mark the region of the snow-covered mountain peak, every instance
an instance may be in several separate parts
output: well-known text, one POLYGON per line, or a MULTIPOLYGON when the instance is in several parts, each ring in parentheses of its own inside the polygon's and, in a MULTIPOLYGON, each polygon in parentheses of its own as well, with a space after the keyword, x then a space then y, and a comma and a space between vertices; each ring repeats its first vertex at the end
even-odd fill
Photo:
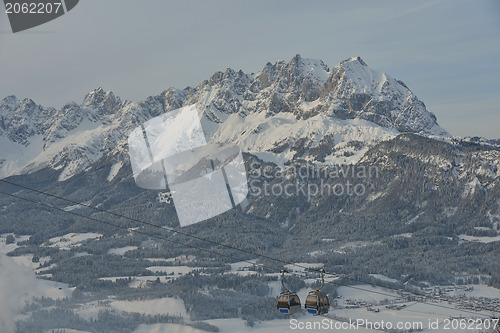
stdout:
POLYGON ((85 97, 81 105, 82 108, 88 108, 97 109, 101 111, 106 112, 112 113, 117 111, 122 105, 121 99, 113 94, 113 92, 107 91, 109 92, 104 91, 102 87, 99 87, 94 90, 88 93, 85 97))
POLYGON ((0 106, 0 137, 6 137, 11 141, 24 146, 29 145, 31 137, 40 134, 48 128, 47 119, 51 119, 57 111, 53 108, 45 108, 37 104, 31 98, 25 98, 21 100, 14 96, 8 96, 1 101, 0 106))
POLYGON ((393 128, 401 132, 410 132, 428 135, 449 136, 448 132, 443 129, 437 124, 435 115, 427 111, 424 103, 417 98, 405 84, 384 73, 373 70, 359 57, 351 57, 333 68, 320 95, 327 100, 332 114, 342 119, 364 119, 387 128, 393 128))
POLYGON ((367 64, 359 57, 352 57, 343 61, 337 66, 335 68, 334 73, 338 71, 342 72, 347 82, 357 93, 361 92, 371 94, 377 94, 381 93, 385 83, 387 82, 388 78, 386 74, 374 70, 367 66, 367 64))
POLYGON ((357 63, 363 66, 369 67, 368 66, 361 58, 362 57, 357 56, 353 56, 341 62, 340 65, 342 65, 352 63, 357 63))
POLYGON ((295 65, 298 71, 306 75, 313 73, 318 76, 322 76, 329 73, 329 68, 322 60, 309 58, 303 58, 300 54, 296 54, 291 60, 288 64, 295 65))
POLYGON ((288 62, 280 60, 273 64, 267 63, 263 70, 255 75, 255 80, 258 85, 258 89, 266 89, 269 95, 273 95, 277 93, 282 94, 290 94, 290 99, 311 102, 319 98, 322 86, 328 78, 329 74, 329 68, 323 61, 315 59, 304 58, 297 54, 288 62))
POLYGON ((6 110, 9 109, 14 109, 18 104, 18 100, 16 96, 12 95, 6 97, 1 101, 0 106, 1 108, 6 110))
POLYGON ((271 81, 278 79, 285 79, 295 81, 300 81, 307 77, 315 79, 324 82, 328 78, 329 72, 329 68, 323 61, 316 59, 304 58, 297 54, 288 62, 281 60, 277 61, 274 65, 269 62, 259 74, 264 73, 270 76, 271 81))
POLYGON ((12 95, 4 98, 0 104, 0 106, 6 113, 11 112, 15 112, 19 113, 18 111, 22 110, 25 117, 26 116, 31 116, 37 108, 40 108, 41 106, 36 104, 33 100, 29 98, 25 98, 20 101, 16 96, 12 95))

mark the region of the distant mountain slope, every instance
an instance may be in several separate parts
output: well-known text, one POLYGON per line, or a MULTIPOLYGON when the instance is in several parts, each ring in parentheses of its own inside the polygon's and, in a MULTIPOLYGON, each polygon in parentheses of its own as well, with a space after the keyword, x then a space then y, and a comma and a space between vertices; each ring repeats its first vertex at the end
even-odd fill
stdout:
POLYGON ((156 96, 152 96, 141 102, 122 101, 112 93, 99 88, 89 93, 80 105, 71 102, 60 109, 42 107, 30 99, 19 100, 14 96, 5 97, 0 104, 0 144, 2 148, 0 159, 0 177, 33 172, 45 167, 60 171, 59 180, 65 180, 86 169, 104 155, 115 156, 118 164, 128 158, 126 146, 127 136, 133 128, 162 113, 186 105, 196 104, 202 115, 202 122, 208 140, 219 145, 237 144, 245 151, 257 154, 261 158, 281 165, 293 160, 306 160, 318 163, 355 163, 376 143, 406 132, 425 135, 450 136, 437 123, 434 115, 426 110, 425 105, 401 82, 369 68, 361 58, 355 57, 343 61, 331 70, 320 60, 305 59, 296 54, 289 62, 279 61, 274 64, 269 63, 257 74, 248 74, 230 69, 215 74, 195 87, 182 90, 171 88, 156 96))

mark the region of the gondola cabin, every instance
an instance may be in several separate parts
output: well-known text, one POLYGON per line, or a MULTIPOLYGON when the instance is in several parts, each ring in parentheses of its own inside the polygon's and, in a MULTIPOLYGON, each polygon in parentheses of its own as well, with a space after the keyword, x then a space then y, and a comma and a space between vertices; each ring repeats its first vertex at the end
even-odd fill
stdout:
POLYGON ((305 304, 305 308, 307 312, 314 315, 318 315, 327 314, 330 306, 329 300, 326 294, 319 291, 320 290, 316 290, 310 292, 306 299, 305 304))
POLYGON ((291 315, 297 313, 301 307, 300 299, 299 298, 297 294, 292 292, 286 291, 288 292, 281 293, 278 299, 277 309, 278 308, 280 312, 281 313, 291 315))

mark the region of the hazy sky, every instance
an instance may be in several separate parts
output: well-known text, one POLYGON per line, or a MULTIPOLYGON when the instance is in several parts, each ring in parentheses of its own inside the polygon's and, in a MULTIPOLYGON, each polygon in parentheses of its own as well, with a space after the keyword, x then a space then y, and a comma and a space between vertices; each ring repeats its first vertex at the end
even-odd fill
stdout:
POLYGON ((402 1, 268 1, 249 1, 81 0, 78 6, 60 18, 25 32, 12 34, 6 13, 0 12, 0 98, 14 94, 20 98, 29 97, 42 105, 59 107, 70 101, 81 102, 87 92, 99 86, 112 91, 123 99, 136 101, 161 92, 171 86, 182 88, 195 85, 215 72, 229 67, 250 73, 260 71, 268 61, 289 60, 297 53, 305 57, 321 59, 331 68, 342 60, 358 54, 373 69, 385 72, 402 81, 437 115, 439 124, 454 135, 467 136, 476 135, 500 139, 500 0, 402 1))

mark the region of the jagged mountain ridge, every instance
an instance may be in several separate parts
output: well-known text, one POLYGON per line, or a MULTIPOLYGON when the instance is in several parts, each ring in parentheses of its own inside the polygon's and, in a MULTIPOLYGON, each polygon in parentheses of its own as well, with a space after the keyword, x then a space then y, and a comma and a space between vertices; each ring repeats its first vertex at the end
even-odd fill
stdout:
POLYGON ((237 144, 245 151, 254 153, 261 158, 281 165, 293 160, 302 159, 318 163, 355 163, 376 143, 406 132, 428 135, 449 136, 437 123, 436 119, 403 83, 369 68, 361 58, 355 57, 343 61, 331 70, 320 60, 305 59, 297 55, 288 62, 280 61, 266 64, 263 70, 255 74, 248 74, 230 69, 215 74, 194 88, 178 89, 170 88, 159 95, 149 97, 139 102, 123 101, 112 93, 99 88, 87 94, 81 104, 69 103, 59 109, 42 107, 29 99, 18 100, 14 95, 3 99, 0 105, 0 141, 3 153, 0 157, 0 177, 31 172, 47 167, 61 171, 60 180, 68 179, 107 154, 117 157, 117 164, 127 158, 126 139, 131 130, 145 121, 163 113, 185 105, 196 104, 202 113, 202 123, 208 140, 218 145, 237 144))

